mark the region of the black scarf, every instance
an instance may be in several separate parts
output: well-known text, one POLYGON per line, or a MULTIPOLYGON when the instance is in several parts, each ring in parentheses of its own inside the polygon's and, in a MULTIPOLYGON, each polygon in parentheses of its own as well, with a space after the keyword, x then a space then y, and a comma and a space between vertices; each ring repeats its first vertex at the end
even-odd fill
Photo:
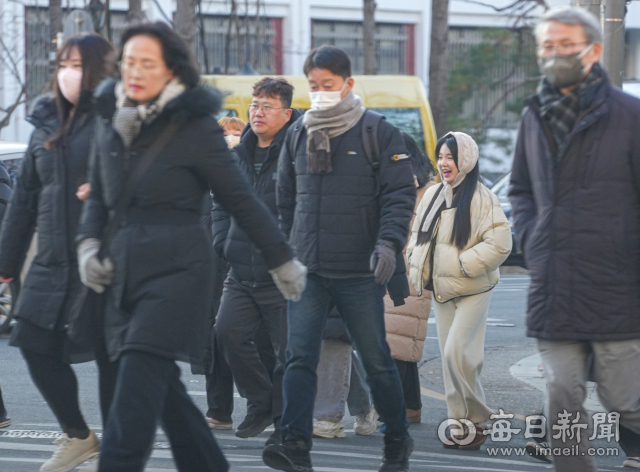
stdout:
POLYGON ((566 95, 562 95, 558 89, 543 78, 538 87, 537 95, 540 105, 540 116, 548 123, 557 148, 557 155, 553 157, 557 159, 564 154, 568 145, 568 137, 580 115, 592 106, 597 92, 603 83, 604 72, 599 63, 595 63, 581 84, 566 95))

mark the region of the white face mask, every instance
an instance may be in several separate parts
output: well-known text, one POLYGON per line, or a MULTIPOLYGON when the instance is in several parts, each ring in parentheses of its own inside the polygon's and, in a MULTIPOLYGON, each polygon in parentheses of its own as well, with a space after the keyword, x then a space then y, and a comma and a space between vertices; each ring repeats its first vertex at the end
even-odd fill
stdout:
POLYGON ((58 85, 63 96, 71 103, 75 105, 78 103, 81 91, 81 87, 83 72, 69 67, 66 67, 59 70, 57 75, 58 85))
POLYGON ((240 142, 240 138, 239 136, 231 135, 227 135, 224 137, 227 144, 229 148, 231 148, 238 144, 240 142))
POLYGON ((343 91, 347 84, 346 80, 345 83, 340 91, 325 91, 309 92, 309 96, 312 110, 324 110, 332 107, 338 104, 342 99, 341 95, 343 91))

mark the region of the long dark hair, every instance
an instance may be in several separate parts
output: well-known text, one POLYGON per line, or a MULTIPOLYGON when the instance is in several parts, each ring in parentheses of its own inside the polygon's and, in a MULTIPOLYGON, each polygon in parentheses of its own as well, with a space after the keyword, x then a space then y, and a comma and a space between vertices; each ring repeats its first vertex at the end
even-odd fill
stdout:
MULTIPOLYGON (((454 204, 456 208, 450 242, 461 250, 466 246, 471 234, 471 203, 479 178, 479 165, 477 162, 474 167, 465 177, 462 183, 455 189, 454 204)), ((456 139, 453 135, 447 134, 439 139, 436 145, 435 153, 438 157, 443 144, 446 144, 451 152, 456 166, 459 171, 458 158, 458 148, 456 139)))
POLYGON ((109 56, 114 53, 114 48, 108 40, 98 34, 90 32, 86 32, 71 36, 61 46, 56 55, 56 68, 51 80, 58 118, 58 127, 45 142, 45 148, 50 149, 57 147, 66 137, 72 122, 74 105, 65 98, 60 89, 57 77, 61 62, 68 58, 69 54, 74 47, 78 48, 82 61, 82 74, 81 90, 92 90, 107 76, 111 73, 112 69, 108 64, 113 61, 109 56))
POLYGON ((418 145, 411 135, 401 131, 401 134, 410 157, 410 161, 413 173, 416 177, 418 184, 418 188, 423 188, 429 181, 433 179, 435 172, 432 164, 429 158, 418 145))
POLYGON ((161 21, 157 21, 152 23, 144 23, 132 26, 128 28, 123 32, 120 40, 121 48, 118 59, 121 62, 125 46, 128 40, 136 36, 142 35, 151 37, 156 39, 160 42, 162 49, 163 59, 168 69, 172 71, 173 75, 179 79, 182 84, 189 88, 195 87, 199 83, 200 77, 199 68, 190 51, 177 33, 171 29, 169 25, 161 21))

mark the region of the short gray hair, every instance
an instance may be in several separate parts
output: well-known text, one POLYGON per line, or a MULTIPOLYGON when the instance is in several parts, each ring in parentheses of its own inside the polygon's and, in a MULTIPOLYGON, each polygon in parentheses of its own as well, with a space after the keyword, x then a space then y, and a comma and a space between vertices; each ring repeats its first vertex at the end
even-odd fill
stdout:
POLYGON ((553 21, 568 25, 582 25, 587 39, 590 44, 602 42, 602 33, 601 26, 598 19, 591 13, 588 10, 578 7, 567 6, 550 9, 544 14, 540 23, 538 23, 535 29, 535 34, 538 45, 540 41, 541 30, 545 23, 553 21))

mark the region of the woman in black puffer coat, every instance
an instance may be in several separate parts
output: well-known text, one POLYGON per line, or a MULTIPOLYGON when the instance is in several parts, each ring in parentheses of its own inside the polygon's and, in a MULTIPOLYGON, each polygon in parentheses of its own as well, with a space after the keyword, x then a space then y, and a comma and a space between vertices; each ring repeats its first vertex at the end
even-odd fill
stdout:
POLYGON ((142 471, 151 451, 157 424, 163 425, 171 444, 178 471, 228 471, 228 466, 199 409, 194 405, 180 379, 180 369, 174 360, 193 360, 202 355, 205 319, 211 311, 212 261, 211 239, 201 224, 202 201, 211 190, 263 252, 274 278, 291 299, 299 297, 304 285, 304 269, 293 257, 292 252, 267 209, 259 202, 235 164, 215 118, 222 104, 221 93, 199 85, 199 74, 186 46, 168 25, 158 22, 130 27, 122 34, 121 81, 108 80, 95 92, 99 118, 94 139, 90 176, 91 192, 85 205, 77 239, 81 280, 96 291, 106 291, 105 336, 110 357, 119 364, 116 390, 103 438, 99 472, 142 471), (106 251, 110 257, 99 260, 98 255, 104 231, 127 177, 161 135, 170 137, 136 186, 124 220, 106 251), (178 125, 175 134, 164 134, 172 122, 178 125))
MULTIPOLYGON (((69 37, 58 51, 53 94, 40 98, 34 106, 28 120, 35 126, 4 221, 0 243, 0 281, 8 282, 19 277, 36 226, 38 230, 38 252, 29 270, 16 305, 15 315, 18 321, 10 342, 21 349, 34 382, 56 416, 64 433, 52 458, 41 467, 41 472, 71 470, 99 451, 99 442, 87 425, 79 408, 77 379, 68 362, 94 354, 77 352, 67 339, 65 327, 68 323, 72 301, 81 287, 77 265, 74 238, 81 212, 83 186, 86 182, 89 150, 95 124, 91 103, 92 90, 107 75, 106 58, 113 50, 111 44, 99 35, 88 33, 69 37)), ((101 394, 107 383, 103 375, 109 371, 108 364, 101 364, 101 394)), ((103 415, 108 411, 108 395, 101 395, 103 415)))

